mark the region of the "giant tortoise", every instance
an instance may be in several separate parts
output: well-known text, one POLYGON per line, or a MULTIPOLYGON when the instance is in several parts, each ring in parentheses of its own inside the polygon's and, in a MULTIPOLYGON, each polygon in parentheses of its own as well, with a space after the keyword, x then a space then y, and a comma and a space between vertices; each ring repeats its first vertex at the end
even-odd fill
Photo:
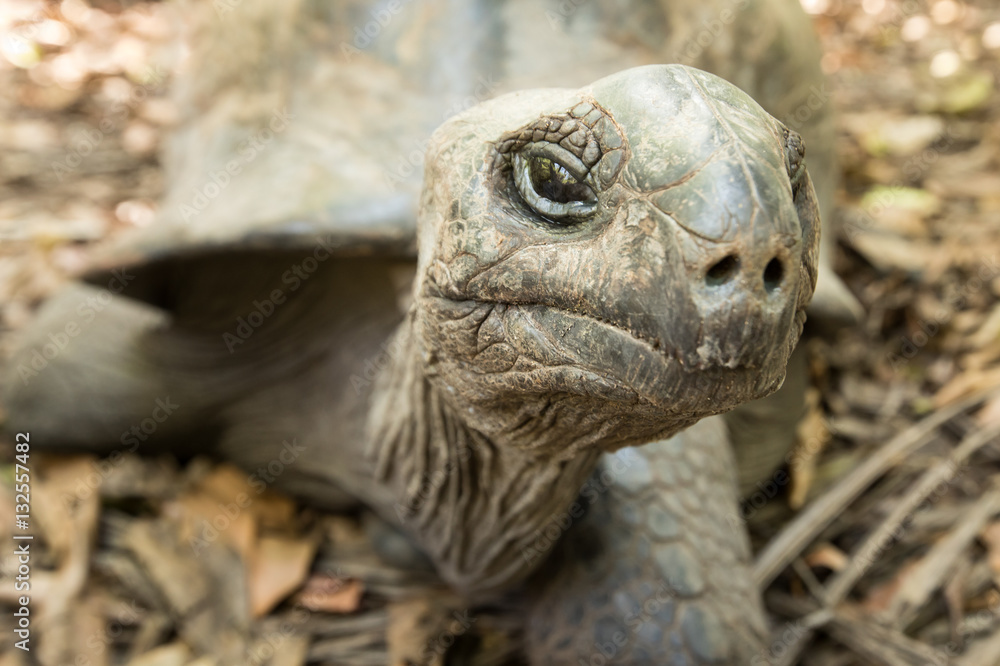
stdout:
MULTIPOLYGON (((818 279, 820 209, 829 207, 833 171, 829 116, 810 27, 794 0, 540 2, 280 3, 217 3, 196 25, 190 71, 176 84, 185 116, 167 151, 169 188, 157 223, 97 253, 89 274, 44 306, 7 369, 4 386, 10 429, 31 431, 37 446, 110 450, 135 440, 135 426, 168 398, 174 407, 153 433, 142 433, 142 450, 207 451, 254 470, 294 441, 298 458, 275 482, 301 499, 333 510, 364 503, 405 534, 453 589, 477 601, 520 588, 529 600, 527 648, 531 664, 746 664, 765 643, 766 620, 749 571, 749 546, 736 515, 739 489, 771 472, 787 450, 802 403, 802 366, 795 366, 780 391, 818 279)), ((849 318, 851 303, 829 272, 820 280, 820 319, 849 318)))

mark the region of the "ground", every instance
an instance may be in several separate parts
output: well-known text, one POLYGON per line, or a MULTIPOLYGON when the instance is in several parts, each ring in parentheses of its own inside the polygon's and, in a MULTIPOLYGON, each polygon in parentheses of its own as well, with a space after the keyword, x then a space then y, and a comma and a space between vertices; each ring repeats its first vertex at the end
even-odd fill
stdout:
MULTIPOLYGON (((964 3, 953 0, 802 0, 820 32, 829 86, 815 93, 837 107, 842 181, 838 199, 837 270, 865 308, 858 326, 809 343, 812 376, 811 409, 787 468, 759 486, 742 508, 758 549, 758 572, 773 619, 773 641, 757 663, 823 666, 858 664, 999 664, 1000 655, 1000 250, 1000 9, 989 0, 964 3)), ((31 655, 15 647, 17 559, 4 551, 0 664, 152 665, 238 663, 435 663, 472 652, 472 664, 504 664, 517 649, 516 618, 502 606, 467 609, 432 581, 376 562, 358 516, 327 516, 296 505, 246 475, 202 459, 186 464, 124 456, 44 460, 30 453, 31 487, 31 655)), ((0 355, 46 296, 83 266, 87 249, 134 226, 152 223, 164 181, 156 150, 178 114, 167 96, 173 73, 185 63, 180 5, 145 2, 7 0, 0 15, 0 355)), ((0 524, 15 525, 15 456, 25 448, 5 439, 0 524)))

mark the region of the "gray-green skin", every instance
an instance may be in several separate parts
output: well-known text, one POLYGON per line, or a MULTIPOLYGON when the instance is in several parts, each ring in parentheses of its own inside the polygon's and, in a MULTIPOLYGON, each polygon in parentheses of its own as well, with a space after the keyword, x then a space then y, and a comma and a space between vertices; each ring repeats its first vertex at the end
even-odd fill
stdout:
MULTIPOLYGON (((575 663, 599 652, 612 664, 744 663, 763 643, 764 615, 748 572, 749 550, 737 513, 730 431, 716 415, 772 392, 780 385, 816 282, 819 224, 817 204, 796 136, 733 86, 682 66, 631 69, 584 88, 514 92, 449 118, 429 143, 418 227, 415 281, 404 182, 393 199, 373 169, 441 107, 416 94, 401 107, 398 76, 425 71, 434 49, 411 46, 411 60, 377 71, 358 66, 291 70, 311 81, 289 97, 293 119, 263 158, 246 161, 242 173, 192 222, 179 219, 177 203, 191 198, 190 174, 213 174, 240 143, 231 118, 245 112, 251 127, 264 128, 263 93, 235 110, 225 85, 199 117, 179 130, 170 192, 162 222, 98 261, 124 265, 128 299, 89 301, 105 290, 75 286, 45 307, 9 368, 5 398, 12 430, 30 429, 41 446, 128 447, 130 428, 153 413, 156 398, 171 397, 178 406, 140 449, 209 450, 254 470, 288 452, 297 457, 273 483, 314 503, 336 508, 363 502, 411 537, 445 580, 475 601, 524 586, 529 598, 528 648, 533 664, 575 663), (571 221, 544 218, 516 176, 518 160, 541 150, 567 163, 596 193, 594 212, 571 221), (70 322, 82 323, 85 332, 35 376, 22 371, 41 342, 70 322), (277 292, 282 300, 244 340, 236 324, 277 292), (605 454, 675 434, 704 418, 675 438, 632 450, 624 469, 605 454), (556 539, 542 537, 570 513, 572 523, 551 560, 556 539), (323 74, 354 95, 334 95, 314 81, 323 74), (727 255, 739 258, 732 271, 712 271, 727 255), (391 102, 405 117, 367 107, 391 102)), ((779 423, 767 439, 788 443, 800 393, 736 417, 746 423, 779 423)), ((607 45, 621 37, 615 22, 587 23, 590 11, 613 15, 610 2, 579 8, 553 54, 580 47, 571 30, 607 26, 607 45)), ((735 437, 738 457, 771 462, 784 451, 759 454, 735 437)), ((275 10, 247 2, 248 17, 270 26, 275 10)), ((118 293, 113 274, 96 272, 90 281, 118 293)), ((624 50, 592 67, 610 67, 639 52, 624 50)), ((536 52, 523 45, 507 54, 508 65, 536 52)), ((335 32, 348 22, 341 16, 322 25, 335 32)), ((365 67, 374 68, 378 53, 362 53, 365 67)), ((261 67, 261 91, 276 91, 261 67)), ((421 30, 436 49, 432 22, 421 30)), ((286 42, 268 43, 272 56, 286 42)))

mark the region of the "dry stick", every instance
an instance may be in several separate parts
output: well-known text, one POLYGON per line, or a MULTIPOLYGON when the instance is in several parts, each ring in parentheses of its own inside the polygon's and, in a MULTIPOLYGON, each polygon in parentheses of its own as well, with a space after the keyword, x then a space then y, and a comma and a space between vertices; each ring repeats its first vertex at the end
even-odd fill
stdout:
POLYGON ((805 560, 801 558, 796 558, 792 564, 792 568, 802 581, 814 599, 816 599, 822 606, 827 607, 831 605, 826 598, 826 591, 822 584, 817 578, 805 560))
POLYGON ((934 591, 944 583, 945 576, 950 573, 970 542, 974 539, 988 520, 1000 510, 1000 490, 996 489, 998 479, 994 476, 994 489, 975 503, 956 527, 944 538, 937 542, 909 573, 891 600, 888 608, 880 614, 879 621, 891 622, 897 629, 903 629, 909 625, 934 591))
POLYGON ((923 445, 933 434, 935 429, 956 415, 977 405, 990 397, 1000 394, 1000 386, 979 392, 920 421, 895 437, 827 492, 815 500, 801 512, 771 541, 757 557, 754 568, 754 579, 759 588, 764 589, 791 562, 855 499, 897 460, 923 445))
POLYGON ((948 657, 930 646, 915 640, 895 630, 876 624, 857 612, 839 610, 824 630, 838 641, 852 648, 855 653, 867 658, 870 662, 892 666, 928 666, 934 664, 948 665, 948 657))
MULTIPOLYGON (((947 459, 940 462, 923 474, 914 486, 899 502, 885 519, 855 550, 847 566, 832 578, 826 587, 826 598, 830 604, 837 604, 845 598, 850 590, 883 551, 893 543, 890 539, 902 531, 901 524, 934 489, 951 478, 965 459, 988 442, 1000 436, 1000 424, 970 434, 954 449, 947 459)), ((790 666, 796 662, 799 655, 814 634, 811 629, 800 635, 778 662, 776 666, 790 666)))
POLYGON ((961 442, 946 459, 939 462, 926 471, 886 517, 880 526, 857 548, 847 567, 836 574, 827 586, 828 597, 836 603, 845 598, 847 593, 865 572, 873 561, 886 547, 883 538, 900 530, 901 524, 936 488, 949 481, 969 456, 988 442, 1000 436, 1000 425, 995 425, 972 433, 961 442), (868 559, 867 563, 861 560, 868 559))
POLYGON ((927 666, 931 664, 947 664, 947 658, 933 648, 909 637, 894 629, 874 624, 855 609, 845 608, 815 610, 815 603, 811 600, 776 594, 768 597, 769 606, 784 614, 804 617, 792 626, 791 635, 819 626, 824 626, 827 633, 851 649, 855 654, 865 656, 869 662, 890 666, 905 665, 927 666))

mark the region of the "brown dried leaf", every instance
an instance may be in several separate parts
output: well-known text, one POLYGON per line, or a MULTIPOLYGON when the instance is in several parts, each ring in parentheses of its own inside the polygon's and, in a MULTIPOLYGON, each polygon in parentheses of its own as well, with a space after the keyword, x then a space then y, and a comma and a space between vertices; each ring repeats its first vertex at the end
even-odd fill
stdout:
POLYGON ((927 188, 948 197, 964 197, 977 198, 994 197, 1000 190, 1000 174, 987 172, 968 174, 942 174, 927 182, 927 188))
POLYGON ((897 569, 894 576, 890 579, 878 585, 871 590, 861 604, 864 609, 873 614, 883 611, 890 607, 900 591, 906 584, 906 580, 920 564, 919 558, 907 562, 897 569))
MULTIPOLYGON (((49 544, 58 555, 59 565, 55 571, 35 570, 31 582, 32 600, 43 607, 39 620, 41 624, 68 611, 71 602, 82 590, 86 581, 91 550, 94 540, 100 508, 96 490, 85 497, 74 498, 65 493, 65 488, 72 488, 74 481, 92 472, 90 465, 92 457, 49 458, 36 468, 32 490, 32 509, 30 521, 35 521, 25 533, 36 533, 39 528, 43 531, 49 544)), ((11 586, 0 588, 0 600, 12 601, 20 595, 11 586)))
POLYGON ((861 233, 853 234, 849 241, 873 266, 883 271, 900 270, 917 273, 942 260, 939 250, 928 242, 905 238, 894 234, 866 231, 861 233))
MULTIPOLYGON (((78 663, 90 666, 108 666, 111 651, 109 647, 122 632, 116 632, 114 637, 109 630, 108 617, 104 611, 107 601, 100 592, 74 601, 69 612, 64 616, 67 622, 72 625, 73 637, 68 643, 72 643, 71 654, 66 655, 66 663, 78 663)), ((46 633, 46 639, 50 642, 54 638, 50 633, 46 633)), ((123 627, 122 623, 110 626, 123 627)))
POLYGON ((1000 577, 1000 521, 993 521, 986 526, 980 534, 980 539, 986 547, 987 551, 987 560, 991 570, 1000 577))
POLYGON ((983 407, 976 413, 976 421, 980 426, 985 427, 1000 423, 1000 396, 996 396, 985 403, 983 407))
POLYGON ((970 370, 957 375, 937 392, 933 399, 935 407, 940 408, 953 403, 978 391, 1000 385, 1000 367, 995 367, 988 370, 970 370))
POLYGON ((200 480, 199 487, 202 491, 214 496, 221 502, 232 502, 238 500, 242 494, 251 497, 256 496, 257 492, 251 485, 246 473, 230 464, 221 464, 216 466, 200 480))
POLYGON ((447 612, 445 607, 427 598, 414 598, 391 603, 389 607, 389 624, 387 632, 387 640, 389 647, 389 665, 394 666, 407 666, 411 664, 420 664, 424 666, 442 666, 444 655, 429 651, 428 647, 444 622, 447 612))
MULTIPOLYGON (((997 343, 1000 339, 1000 304, 996 304, 988 314, 982 321, 979 327, 969 338, 968 342, 971 347, 977 348, 997 343)), ((998 191, 1000 191, 1000 184, 998 184, 998 191)))
POLYGON ((206 600, 211 598, 212 574, 204 568, 198 556, 199 551, 179 541, 176 526, 159 519, 136 519, 128 522, 123 528, 118 542, 139 564, 146 577, 177 616, 185 616, 202 608, 206 600))
POLYGON ((841 570, 846 566, 848 559, 846 554, 840 549, 829 543, 824 543, 819 545, 808 553, 804 559, 807 564, 811 567, 824 567, 836 572, 841 570))
POLYGON ((44 531, 45 537, 51 548, 61 556, 70 550, 75 539, 79 537, 81 525, 77 523, 79 516, 76 509, 79 503, 97 496, 102 477, 94 463, 96 459, 92 456, 75 456, 71 457, 51 457, 46 459, 43 467, 37 468, 32 487, 32 519, 44 531))
MULTIPOLYGON (((308 660, 310 643, 310 638, 307 636, 293 636, 288 637, 281 645, 281 649, 276 651, 267 666, 305 666, 308 660)), ((206 664, 203 666, 215 666, 212 664, 206 664)))
POLYGON ((243 471, 231 465, 225 464, 216 467, 200 481, 199 488, 217 499, 228 514, 251 514, 260 527, 273 528, 277 530, 289 528, 293 521, 295 513, 295 502, 289 498, 269 490, 257 483, 243 471))
POLYGON ((47 86, 24 86, 19 89, 18 101, 26 108, 48 111, 62 111, 77 103, 83 95, 83 90, 79 88, 71 89, 57 85, 47 86))
POLYGON ((818 389, 811 387, 806 392, 806 414, 797 426, 797 445, 794 454, 795 464, 791 466, 791 486, 788 503, 794 509, 801 508, 805 502, 814 480, 817 461, 826 444, 830 439, 830 435, 821 405, 821 395, 818 389))
POLYGON ((165 507, 165 513, 181 520, 183 532, 182 538, 193 543, 208 544, 218 540, 234 549, 244 561, 252 560, 257 543, 258 527, 253 515, 234 502, 226 504, 218 501, 217 496, 195 490, 187 493, 165 507))
POLYGON ((350 613, 357 610, 364 592, 364 587, 361 581, 354 579, 347 579, 335 577, 324 574, 315 574, 306 581, 305 587, 296 595, 296 601, 308 610, 332 613, 350 613))
POLYGON ((316 549, 315 539, 302 539, 263 537, 259 542, 249 572, 248 586, 252 616, 256 618, 264 615, 292 592, 301 586, 307 577, 316 549))
POLYGON ((252 506, 255 515, 261 528, 276 531, 288 530, 294 523, 296 508, 295 502, 289 497, 267 490, 256 498, 252 506))

